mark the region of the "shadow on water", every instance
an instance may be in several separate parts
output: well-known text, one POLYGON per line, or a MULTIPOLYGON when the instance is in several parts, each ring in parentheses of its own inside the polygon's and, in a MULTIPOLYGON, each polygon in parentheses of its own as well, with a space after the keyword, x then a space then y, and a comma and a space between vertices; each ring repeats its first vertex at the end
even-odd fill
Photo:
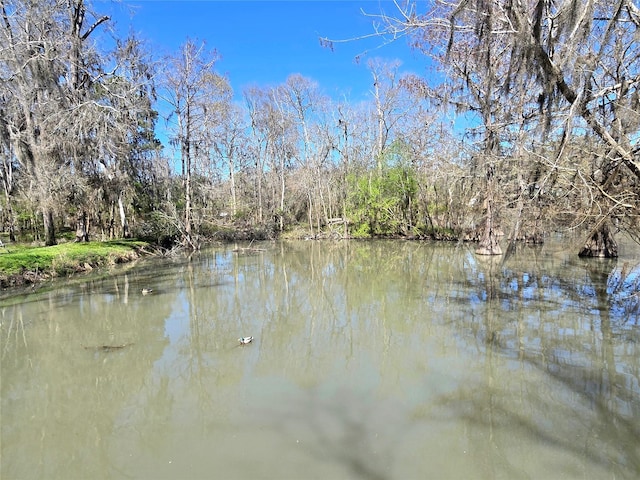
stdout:
POLYGON ((329 391, 321 392, 316 388, 297 395, 295 402, 286 402, 281 409, 260 412, 269 420, 269 427, 279 431, 282 436, 296 439, 296 447, 319 463, 328 462, 332 465, 340 466, 341 471, 347 472, 346 478, 355 479, 384 480, 392 478, 391 467, 395 461, 396 443, 401 440, 404 420, 390 409, 382 416, 379 415, 379 406, 374 406, 370 400, 373 392, 363 392, 344 387, 329 391), (396 426, 390 430, 389 424, 396 426))
MULTIPOLYGON (((640 264, 617 266, 617 261, 603 260, 577 261, 583 275, 568 276, 562 272, 564 261, 558 264, 556 269, 537 269, 535 260, 527 265, 514 263, 500 264, 492 258, 476 262, 468 281, 472 286, 468 299, 477 313, 462 322, 457 335, 474 337, 481 361, 486 362, 486 376, 475 383, 441 397, 438 402, 452 415, 493 432, 490 439, 496 451, 509 452, 509 440, 498 433, 516 428, 539 443, 584 459, 585 468, 597 468, 615 478, 638 478, 640 471, 640 347, 638 340, 638 293, 640 289, 640 264), (496 375, 501 375, 495 365, 510 360, 520 374, 543 377, 555 387, 521 380, 513 389, 496 388, 496 375), (523 307, 532 302, 543 306, 541 311, 533 312, 523 307)), ((574 476, 584 475, 579 469, 565 465, 563 474, 574 476)), ((514 479, 520 476, 517 465, 513 464, 509 476, 514 479)), ((509 454, 503 454, 503 467, 510 464, 509 454)))
MULTIPOLYGON (((501 388, 494 388, 489 380, 464 388, 443 396, 436 402, 452 417, 462 419, 471 426, 481 426, 483 430, 491 431, 490 443, 493 448, 486 458, 501 457, 501 469, 508 465, 510 478, 522 478, 521 466, 510 460, 509 432, 520 431, 519 435, 529 437, 535 444, 541 444, 560 452, 567 452, 583 460, 580 469, 564 465, 566 475, 581 476, 579 470, 597 468, 603 472, 609 472, 613 478, 637 478, 640 471, 640 434, 637 390, 634 394, 618 384, 611 384, 607 381, 599 382, 600 372, 581 366, 543 362, 540 358, 524 357, 523 361, 527 367, 538 369, 558 384, 555 393, 547 389, 525 388, 526 402, 517 394, 506 392, 501 388), (531 408, 536 409, 537 415, 531 414, 531 408), (572 397, 569 402, 561 396, 572 397)), ((500 351, 500 346, 496 345, 496 351, 500 351)))
MULTIPOLYGON (((486 362, 486 376, 432 401, 437 408, 416 409, 416 415, 431 422, 453 417, 490 434, 484 463, 499 462, 500 466, 479 476, 493 479, 498 471, 509 478, 529 478, 519 463, 521 457, 510 455, 514 443, 510 435, 516 430, 532 444, 564 453, 569 457, 582 459, 582 463, 557 464, 555 473, 582 478, 585 468, 608 473, 617 478, 635 478, 640 471, 639 428, 637 420, 640 416, 639 345, 627 341, 619 342, 620 331, 634 332, 635 294, 638 290, 640 265, 619 268, 616 262, 584 262, 560 257, 549 265, 546 252, 523 256, 527 261, 502 265, 499 261, 478 259, 463 249, 457 254, 465 259, 458 264, 463 274, 442 275, 447 270, 434 265, 441 260, 436 253, 420 268, 420 274, 407 274, 409 295, 418 297, 425 277, 439 276, 425 297, 437 311, 439 303, 460 306, 460 313, 450 312, 434 320, 451 328, 454 335, 476 346, 479 362, 486 362), (496 379, 503 371, 505 361, 515 370, 518 380, 496 379)), ((318 459, 328 457, 344 466, 354 478, 391 478, 389 466, 397 461, 395 443, 411 425, 398 422, 397 431, 387 427, 383 458, 374 456, 372 419, 380 412, 369 412, 360 398, 360 415, 351 415, 349 395, 336 394, 320 401, 311 394, 285 412, 266 412, 286 428, 306 428, 313 439, 307 452, 318 459)), ((394 254, 386 251, 382 261, 376 258, 373 249, 350 249, 347 262, 335 262, 357 274, 361 267, 365 276, 384 277, 384 272, 402 266, 413 253, 400 249, 394 254), (376 265, 370 272, 360 265, 376 265), (368 254, 374 261, 361 260, 368 254)), ((393 297, 394 288, 387 282, 377 299, 393 297)), ((328 296, 323 283, 319 289, 323 296, 328 296)), ((321 271, 332 271, 325 266, 321 271)))

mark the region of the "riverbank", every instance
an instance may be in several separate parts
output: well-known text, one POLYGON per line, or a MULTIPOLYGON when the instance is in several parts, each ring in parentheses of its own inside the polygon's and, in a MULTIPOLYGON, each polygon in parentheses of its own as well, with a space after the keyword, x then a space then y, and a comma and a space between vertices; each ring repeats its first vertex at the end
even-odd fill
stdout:
POLYGON ((70 242, 48 247, 44 247, 19 244, 10 244, 0 247, 0 288, 5 288, 33 284, 51 278, 70 275, 76 273, 91 271, 95 268, 122 263, 129 262, 149 253, 149 246, 147 242, 131 240, 113 240, 115 241, 78 243, 70 242))

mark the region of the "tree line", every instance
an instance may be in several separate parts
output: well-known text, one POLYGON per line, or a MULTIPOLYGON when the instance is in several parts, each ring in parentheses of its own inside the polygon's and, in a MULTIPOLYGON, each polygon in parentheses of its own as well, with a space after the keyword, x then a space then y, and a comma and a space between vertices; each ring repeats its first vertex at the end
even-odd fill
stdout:
MULTIPOLYGON (((518 241, 541 242, 550 232, 572 230, 583 234, 582 256, 617 256, 616 233, 623 230, 640 243, 640 47, 640 9, 630 0, 544 1, 469 0, 396 3, 394 14, 372 13, 380 38, 405 40, 438 65, 438 72, 429 78, 402 74, 399 62, 371 59, 366 64, 372 80, 369 99, 358 103, 330 99, 314 80, 293 72, 281 85, 247 87, 238 101, 227 78, 217 71, 218 54, 204 43, 189 39, 167 58, 155 58, 136 36, 119 37, 110 29, 111 21, 86 0, 0 0, 0 173, 3 189, 0 214, 2 229, 12 241, 30 239, 53 245, 65 235, 76 239, 137 237, 196 249, 204 238, 249 234, 263 239, 293 230, 311 238, 392 236, 476 240, 480 254, 502 254, 499 238, 507 234, 509 249, 518 241), (160 121, 167 125, 169 148, 163 148, 155 134, 160 121)), ((325 46, 335 48, 336 41, 324 39, 325 46)))

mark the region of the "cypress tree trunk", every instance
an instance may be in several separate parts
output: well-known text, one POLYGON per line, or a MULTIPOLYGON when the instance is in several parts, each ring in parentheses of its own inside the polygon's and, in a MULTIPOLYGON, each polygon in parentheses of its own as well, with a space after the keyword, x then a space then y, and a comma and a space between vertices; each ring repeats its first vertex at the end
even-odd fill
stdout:
POLYGON ((77 219, 76 230, 76 242, 88 242, 89 240, 87 215, 86 211, 83 210, 77 219))
POLYGON ((45 238, 45 246, 52 246, 57 244, 55 235, 55 231, 53 215, 53 211, 49 208, 45 207, 43 211, 43 218, 45 238))
POLYGON ((496 214, 493 207, 495 186, 494 183, 495 181, 493 165, 489 164, 487 166, 487 186, 486 209, 486 219, 484 231, 480 241, 479 247, 476 251, 476 254, 483 255, 502 255, 502 251, 500 246, 496 229, 494 225, 496 214))
POLYGON ((592 232, 579 253, 579 257, 590 257, 613 258, 618 258, 618 246, 609 225, 608 221, 605 221, 592 232))
POLYGON ((489 198, 487 201, 487 207, 485 228, 478 249, 476 249, 476 254, 483 255, 502 255, 502 251, 500 246, 498 236, 494 227, 494 214, 492 206, 493 200, 489 198))

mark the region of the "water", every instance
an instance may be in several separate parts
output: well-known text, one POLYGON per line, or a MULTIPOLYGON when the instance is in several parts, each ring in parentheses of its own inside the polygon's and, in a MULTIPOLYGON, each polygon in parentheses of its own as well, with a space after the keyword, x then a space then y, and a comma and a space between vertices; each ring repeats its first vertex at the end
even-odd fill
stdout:
POLYGON ((618 261, 581 260, 552 242, 539 248, 522 247, 509 259, 477 257, 469 246, 391 241, 355 242, 307 242, 257 244, 259 250, 234 252, 231 246, 207 250, 188 259, 152 260, 114 270, 110 276, 58 281, 49 290, 1 299, 1 479, 201 478, 394 479, 638 478, 640 467, 640 248, 623 244, 618 261), (251 345, 238 346, 238 337, 254 335, 251 345), (151 295, 140 294, 144 287, 155 289, 151 295))

